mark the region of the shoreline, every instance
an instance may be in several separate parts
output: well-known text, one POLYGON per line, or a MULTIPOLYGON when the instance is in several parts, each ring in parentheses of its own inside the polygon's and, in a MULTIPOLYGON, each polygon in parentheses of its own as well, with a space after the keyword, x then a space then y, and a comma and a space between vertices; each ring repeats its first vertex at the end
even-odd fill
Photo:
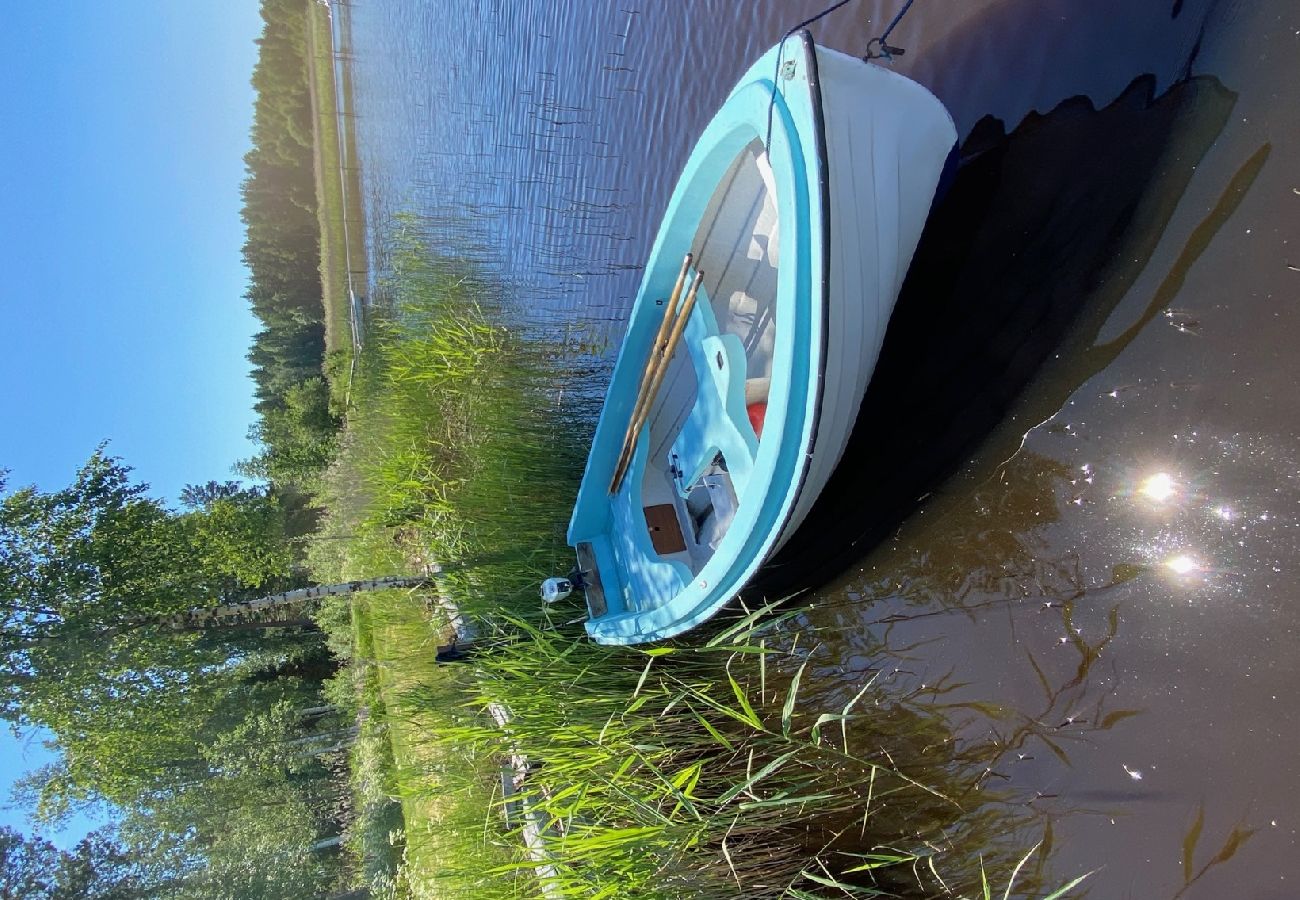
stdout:
POLYGON ((365 239, 365 217, 361 203, 360 172, 356 160, 355 120, 351 110, 351 78, 347 61, 337 67, 338 52, 334 42, 333 9, 311 0, 306 0, 308 84, 311 99, 317 210, 320 233, 320 267, 325 329, 325 375, 331 386, 331 394, 346 410, 353 368, 362 345, 364 324, 361 317, 368 285, 368 263, 365 239))

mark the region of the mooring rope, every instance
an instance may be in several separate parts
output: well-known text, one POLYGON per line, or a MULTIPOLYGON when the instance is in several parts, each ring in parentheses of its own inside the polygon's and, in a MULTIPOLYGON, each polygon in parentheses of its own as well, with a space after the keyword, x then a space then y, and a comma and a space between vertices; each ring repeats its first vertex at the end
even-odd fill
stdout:
POLYGON ((764 148, 770 148, 772 117, 778 89, 779 77, 784 45, 787 39, 802 29, 848 4, 851 0, 839 0, 820 12, 792 27, 783 35, 779 43, 772 83, 772 91, 768 109, 766 133, 764 143, 764 148))
POLYGON ((800 30, 814 23, 847 4, 851 0, 839 0, 837 2, 811 17, 790 28, 781 39, 781 43, 800 30))

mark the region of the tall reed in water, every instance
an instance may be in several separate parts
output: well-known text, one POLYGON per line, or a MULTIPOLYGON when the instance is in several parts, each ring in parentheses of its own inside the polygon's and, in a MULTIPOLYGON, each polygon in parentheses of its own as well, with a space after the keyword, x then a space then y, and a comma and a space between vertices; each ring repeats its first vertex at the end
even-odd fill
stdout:
POLYGON ((313 552, 322 577, 361 577, 404 562, 413 567, 444 564, 437 589, 480 623, 479 650, 468 664, 438 669, 430 651, 448 635, 437 604, 406 593, 367 598, 367 616, 390 624, 373 632, 406 820, 412 894, 419 896, 723 897, 935 895, 976 897, 987 893, 989 880, 1024 895, 1040 885, 1047 848, 1027 858, 1034 814, 997 804, 978 760, 964 758, 948 717, 913 698, 893 697, 870 671, 830 679, 816 638, 801 632, 797 611, 742 614, 710 636, 644 650, 598 646, 584 639, 578 605, 544 609, 535 594, 538 580, 572 565, 562 536, 600 402, 575 373, 570 350, 508 328, 513 313, 504 290, 470 268, 429 255, 411 226, 394 246, 393 306, 375 325, 343 451, 330 481, 330 516, 313 552), (544 835, 544 861, 525 851, 526 816, 507 825, 495 764, 513 755, 527 758, 532 770, 520 789, 544 835), (505 729, 485 714, 490 707, 509 712, 505 729))

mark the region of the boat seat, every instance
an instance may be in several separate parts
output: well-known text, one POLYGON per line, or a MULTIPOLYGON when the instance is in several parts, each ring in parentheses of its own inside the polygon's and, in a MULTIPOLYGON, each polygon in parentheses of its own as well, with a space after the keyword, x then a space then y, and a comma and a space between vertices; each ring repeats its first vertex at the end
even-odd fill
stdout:
MULTIPOLYGON (((723 455, 736 495, 742 494, 752 468, 758 442, 746 408, 746 359, 742 341, 736 334, 693 335, 688 345, 698 384, 696 400, 673 443, 669 457, 678 491, 684 496, 719 454, 723 455)), ((693 318, 692 327, 700 320, 693 318)))

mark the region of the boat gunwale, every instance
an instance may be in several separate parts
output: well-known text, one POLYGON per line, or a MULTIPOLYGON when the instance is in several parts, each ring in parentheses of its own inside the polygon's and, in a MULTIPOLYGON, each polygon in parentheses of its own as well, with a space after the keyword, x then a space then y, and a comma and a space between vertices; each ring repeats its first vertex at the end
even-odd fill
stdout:
MULTIPOLYGON (((819 166, 817 178, 821 209, 821 259, 819 263, 822 272, 821 313, 822 321, 821 334, 824 342, 829 339, 831 316, 831 284, 830 273, 832 234, 829 157, 826 138, 821 86, 817 60, 816 45, 809 30, 801 29, 797 34, 803 45, 806 57, 813 124, 813 141, 819 166)), ((824 346, 818 355, 817 390, 813 392, 815 398, 811 412, 811 436, 800 471, 799 481, 789 505, 776 532, 776 540, 756 569, 764 565, 786 537, 785 533, 797 511, 812 470, 811 460, 815 451, 822 412, 829 354, 824 346)), ((787 35, 778 46, 783 49, 787 35)))

